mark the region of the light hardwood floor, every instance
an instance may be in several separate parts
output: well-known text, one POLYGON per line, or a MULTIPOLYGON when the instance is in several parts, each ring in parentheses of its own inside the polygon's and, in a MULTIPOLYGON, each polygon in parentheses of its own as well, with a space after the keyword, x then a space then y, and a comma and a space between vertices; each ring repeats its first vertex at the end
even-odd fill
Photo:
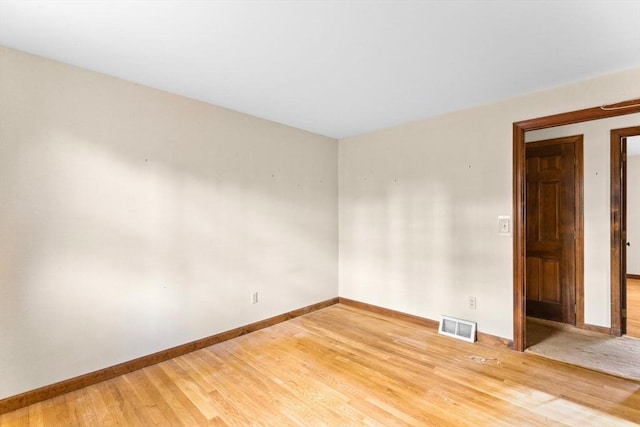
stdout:
POLYGON ((640 280, 627 278, 627 323, 626 325, 627 329, 626 334, 632 337, 640 338, 640 280))
POLYGON ((0 425, 142 425, 317 426, 402 425, 425 426, 519 426, 532 425, 611 426, 636 425, 640 420, 640 383, 626 380, 555 362, 535 356, 478 344, 471 344, 438 335, 429 328, 340 304, 295 319, 47 401, 0 416, 0 425))

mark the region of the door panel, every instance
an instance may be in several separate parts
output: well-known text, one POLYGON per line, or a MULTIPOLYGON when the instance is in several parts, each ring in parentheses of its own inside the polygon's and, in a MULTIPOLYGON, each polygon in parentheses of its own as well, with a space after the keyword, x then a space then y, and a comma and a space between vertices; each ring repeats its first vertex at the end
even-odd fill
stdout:
POLYGON ((560 273, 560 265, 557 259, 544 259, 542 265, 542 276, 543 280, 541 286, 541 293, 540 300, 543 301, 552 302, 561 301, 561 293, 558 284, 561 280, 560 273))
POLYGON ((526 235, 527 239, 526 246, 526 315, 575 325, 576 233, 577 216, 576 189, 576 137, 569 137, 530 143, 526 143, 526 235))
POLYGON ((560 223, 559 212, 560 206, 558 206, 561 191, 559 183, 555 181, 550 182, 539 182, 539 194, 540 206, 544 208, 544 214, 539 219, 540 223, 538 229, 538 240, 542 242, 552 243, 560 241, 560 223))

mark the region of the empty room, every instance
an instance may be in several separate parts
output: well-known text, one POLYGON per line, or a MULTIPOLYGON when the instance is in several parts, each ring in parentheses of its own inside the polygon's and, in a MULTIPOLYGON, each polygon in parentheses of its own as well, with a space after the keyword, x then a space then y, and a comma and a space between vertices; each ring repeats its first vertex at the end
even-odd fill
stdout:
POLYGON ((486 1, 348 0, 342 1, 0 0, 0 426, 204 426, 633 426, 640 421, 640 1, 486 1))

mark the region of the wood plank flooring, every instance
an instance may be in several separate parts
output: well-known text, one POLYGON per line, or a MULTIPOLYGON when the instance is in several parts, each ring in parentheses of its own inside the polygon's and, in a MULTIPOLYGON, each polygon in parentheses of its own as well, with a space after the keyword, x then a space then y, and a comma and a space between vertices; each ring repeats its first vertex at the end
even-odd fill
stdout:
POLYGON ((478 344, 471 344, 438 335, 428 328, 341 304, 337 305, 95 385, 3 415, 0 419, 1 426, 109 425, 262 426, 514 426, 558 425, 577 426, 622 426, 640 424, 640 383, 566 365, 535 356, 478 344))
POLYGON ((640 280, 627 278, 627 329, 626 334, 632 337, 640 338, 640 280))

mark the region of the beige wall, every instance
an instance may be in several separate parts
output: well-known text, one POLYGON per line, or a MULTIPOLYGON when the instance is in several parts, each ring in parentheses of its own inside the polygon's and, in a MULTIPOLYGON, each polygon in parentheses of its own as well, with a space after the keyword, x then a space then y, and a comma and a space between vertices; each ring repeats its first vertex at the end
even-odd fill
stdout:
POLYGON ((346 297, 433 319, 445 314, 478 322, 479 331, 512 339, 513 309, 512 238, 498 235, 498 215, 512 215, 512 122, 634 98, 640 96, 640 69, 634 69, 505 101, 342 140, 339 146, 339 164, 340 296, 346 297), (468 309, 469 296, 477 297, 477 310, 468 309))
POLYGON ((337 144, 335 140, 0 47, 0 398, 99 369, 337 296, 337 144), (250 305, 250 293, 259 291, 259 304, 250 305))
POLYGON ((342 296, 434 319, 443 313, 477 321, 481 332, 512 338, 512 238, 498 235, 498 215, 512 214, 512 122, 637 97, 640 92, 640 68, 340 141, 327 138, 0 47, 0 379, 1 398, 150 353, 333 297, 342 296), (260 291, 260 304, 251 305, 248 298, 253 291, 260 291), (477 296, 477 310, 467 310, 467 297, 477 296))
POLYGON ((583 145, 584 179, 583 183, 584 211, 584 320, 586 324, 611 327, 610 258, 611 225, 610 208, 610 130, 640 125, 640 114, 629 115, 546 129, 527 133, 526 138, 528 142, 574 135, 583 135, 583 145))

